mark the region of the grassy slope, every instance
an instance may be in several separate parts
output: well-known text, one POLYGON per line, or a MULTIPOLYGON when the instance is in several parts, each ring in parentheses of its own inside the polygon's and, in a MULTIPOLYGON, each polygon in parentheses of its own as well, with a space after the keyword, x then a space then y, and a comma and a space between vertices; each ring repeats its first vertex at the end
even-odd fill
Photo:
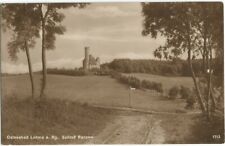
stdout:
MULTIPOLYGON (((81 102, 92 104, 126 106, 128 102, 128 88, 125 86, 120 84, 115 80, 108 77, 99 77, 95 76, 81 77, 74 77, 58 75, 48 75, 48 83, 47 96, 55 98, 56 99, 51 99, 44 105, 46 113, 43 115, 46 120, 41 120, 33 119, 30 112, 32 107, 29 100, 21 100, 21 99, 30 95, 29 83, 28 76, 24 75, 3 77, 3 108, 2 113, 3 135, 12 134, 21 135, 25 134, 27 135, 31 134, 40 135, 44 133, 58 135, 66 134, 67 135, 81 134, 88 135, 95 135, 103 129, 105 125, 115 117, 112 111, 98 109, 78 103, 81 102), (70 101, 79 101, 75 103, 70 101), (18 97, 16 98, 8 98, 10 97, 18 97)), ((162 120, 162 126, 166 133, 166 143, 202 143, 211 141, 216 142, 210 137, 214 134, 218 134, 221 129, 221 124, 216 123, 217 128, 211 127, 211 131, 208 127, 199 116, 194 117, 191 115, 182 116, 178 115, 154 115, 162 120), (189 135, 190 139, 186 136, 189 135)), ((171 101, 166 100, 148 91, 144 91, 136 90, 132 95, 132 105, 141 108, 146 108, 158 111, 175 111, 179 109, 183 109, 182 101, 177 100, 171 101)), ((69 141, 48 141, 48 143, 64 143, 69 141)), ((38 87, 39 84, 40 76, 35 76, 35 80, 38 87)), ((74 141, 77 143, 81 143, 84 141, 74 141)), ((17 141, 11 141, 11 143, 15 143, 17 141)))
MULTIPOLYGON (((59 75, 48 75, 47 96, 48 97, 63 99, 85 103, 91 104, 95 104, 107 106, 128 106, 129 98, 129 88, 126 86, 117 82, 116 80, 106 76, 95 76, 75 77, 59 75)), ((185 102, 181 100, 177 100, 173 101, 172 100, 168 100, 162 97, 157 93, 153 91, 149 91, 135 90, 137 91, 132 91, 131 96, 131 103, 133 107, 139 108, 143 108, 156 111, 161 111, 174 112, 178 110, 183 110, 185 106, 185 102)), ((29 83, 28 76, 24 75, 20 75, 22 76, 17 76, 3 77, 3 96, 16 96, 19 98, 26 97, 30 95, 29 83)), ((38 87, 40 84, 40 76, 35 76, 35 82, 38 87)), ((35 94, 39 93, 38 88, 35 94)))
POLYGON ((112 118, 113 113, 109 110, 104 110, 73 102, 63 100, 53 99, 47 99, 41 102, 42 106, 38 108, 37 103, 31 102, 33 101, 29 99, 7 98, 3 99, 2 120, 2 143, 5 144, 58 144, 78 143, 82 143, 86 141, 78 139, 72 140, 61 140, 62 135, 67 136, 67 135, 74 136, 72 135, 94 136, 98 134, 112 118), (14 136, 24 136, 28 135, 39 136, 56 136, 60 139, 56 140, 51 139, 39 140, 7 140, 7 135, 14 136))

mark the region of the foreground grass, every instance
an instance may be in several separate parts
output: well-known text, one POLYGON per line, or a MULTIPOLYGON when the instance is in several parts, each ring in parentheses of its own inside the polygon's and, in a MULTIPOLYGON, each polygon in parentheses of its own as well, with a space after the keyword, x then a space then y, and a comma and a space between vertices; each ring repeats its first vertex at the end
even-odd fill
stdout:
MULTIPOLYGON (((3 99, 2 104, 2 143, 5 144, 81 144, 86 142, 90 139, 71 139, 63 140, 61 136, 89 136, 94 137, 101 133, 104 128, 108 126, 108 124, 113 122, 113 119, 118 119, 122 116, 128 117, 139 116, 146 116, 149 114, 146 114, 128 111, 114 111, 106 109, 95 108, 88 105, 70 101, 48 98, 44 100, 35 102, 29 98, 24 99, 8 97, 3 99), (49 137, 49 139, 44 139, 13 140, 7 139, 7 136, 39 136, 49 137)), ((224 135, 223 131, 224 127, 224 122, 223 118, 213 118, 211 122, 207 122, 200 114, 153 114, 152 117, 158 121, 161 121, 160 125, 165 133, 165 143, 169 144, 186 143, 223 143, 224 135), (212 137, 217 134, 216 138, 212 137)))
POLYGON ((161 123, 162 127, 165 130, 166 136, 165 144, 211 144, 224 143, 224 122, 223 117, 214 117, 210 120, 212 121, 207 121, 205 117, 203 115, 199 114, 192 114, 188 115, 155 115, 155 118, 161 119, 161 123), (217 137, 214 136, 217 135, 217 137))
POLYGON ((84 143, 88 139, 75 139, 63 140, 61 136, 72 136, 76 135, 87 136, 93 137, 99 133, 105 126, 108 121, 112 119, 112 111, 95 108, 87 105, 69 101, 56 99, 47 99, 40 101, 34 101, 29 98, 25 99, 13 98, 3 98, 2 105, 2 143, 5 144, 55 144, 84 143), (44 136, 46 139, 39 139, 31 140, 30 138, 27 140, 13 140, 7 139, 7 136, 44 136), (51 138, 58 138, 57 140, 51 138), (45 137, 48 136, 48 139, 45 137))

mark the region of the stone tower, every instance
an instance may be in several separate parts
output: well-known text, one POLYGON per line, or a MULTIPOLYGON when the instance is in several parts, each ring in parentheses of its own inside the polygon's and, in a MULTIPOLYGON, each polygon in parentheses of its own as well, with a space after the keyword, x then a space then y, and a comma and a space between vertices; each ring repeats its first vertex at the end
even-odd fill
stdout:
POLYGON ((90 49, 89 47, 85 47, 85 55, 83 61, 83 67, 84 71, 90 71, 88 70, 93 69, 95 68, 100 69, 100 59, 98 56, 97 58, 93 57, 90 53, 90 49))
POLYGON ((83 63, 84 70, 88 70, 89 68, 89 51, 90 51, 89 47, 85 47, 85 57, 83 63))

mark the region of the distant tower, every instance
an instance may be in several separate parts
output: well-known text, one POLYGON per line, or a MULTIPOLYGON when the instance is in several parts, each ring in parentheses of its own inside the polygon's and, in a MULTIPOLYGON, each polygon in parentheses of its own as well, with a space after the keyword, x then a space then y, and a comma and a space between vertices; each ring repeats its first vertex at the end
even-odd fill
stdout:
POLYGON ((96 68, 100 68, 100 58, 98 56, 96 59, 96 68))
POLYGON ((89 51, 90 51, 89 47, 85 47, 85 57, 83 63, 84 70, 88 70, 89 68, 89 51))

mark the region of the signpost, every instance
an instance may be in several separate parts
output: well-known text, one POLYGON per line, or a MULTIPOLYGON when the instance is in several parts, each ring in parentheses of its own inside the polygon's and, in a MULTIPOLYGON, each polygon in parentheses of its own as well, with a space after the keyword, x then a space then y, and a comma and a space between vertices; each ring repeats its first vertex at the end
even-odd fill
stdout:
POLYGON ((131 108, 131 95, 132 91, 135 91, 136 89, 137 88, 132 88, 130 85, 129 90, 129 106, 127 107, 131 108))

